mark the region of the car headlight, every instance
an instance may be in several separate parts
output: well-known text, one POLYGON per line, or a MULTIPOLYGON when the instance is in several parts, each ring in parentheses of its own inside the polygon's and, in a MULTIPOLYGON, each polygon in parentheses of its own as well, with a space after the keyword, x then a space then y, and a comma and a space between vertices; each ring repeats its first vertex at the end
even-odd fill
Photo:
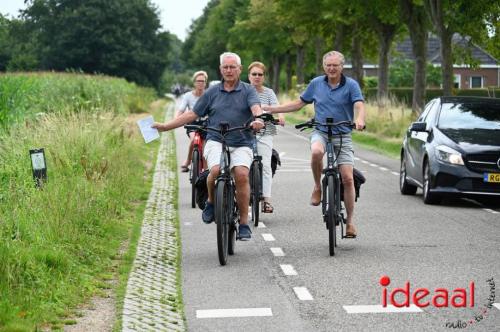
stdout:
POLYGON ((457 165, 464 165, 464 163, 461 154, 457 151, 449 147, 444 145, 441 145, 436 147, 436 155, 438 159, 439 160, 443 162, 452 164, 457 165))

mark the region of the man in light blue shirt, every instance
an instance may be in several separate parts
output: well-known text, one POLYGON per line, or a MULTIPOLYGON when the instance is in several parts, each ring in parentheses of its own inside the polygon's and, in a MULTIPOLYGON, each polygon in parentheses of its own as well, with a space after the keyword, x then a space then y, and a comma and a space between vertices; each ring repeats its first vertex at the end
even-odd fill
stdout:
MULTIPOLYGON (((314 78, 309 84, 299 99, 279 106, 263 106, 264 111, 272 113, 284 113, 297 111, 307 104, 314 103, 315 115, 315 120, 322 123, 326 122, 326 118, 333 118, 335 122, 346 121, 355 121, 356 129, 361 130, 365 127, 365 117, 364 100, 358 83, 353 79, 342 74, 343 67, 345 60, 343 55, 336 51, 330 51, 323 56, 323 67, 325 75, 314 78), (354 120, 355 110, 358 117, 354 120)), ((351 128, 344 126, 333 133, 342 135, 342 147, 337 161, 342 178, 344 189, 344 200, 347 212, 346 238, 355 238, 357 234, 353 221, 355 194, 353 175, 354 158, 351 135, 351 128)), ((311 135, 311 166, 315 183, 310 203, 315 206, 319 205, 321 201, 321 177, 323 166, 323 157, 326 149, 327 133, 326 127, 319 126, 311 135)), ((340 137, 336 136, 334 143, 335 150, 339 147, 340 137)))

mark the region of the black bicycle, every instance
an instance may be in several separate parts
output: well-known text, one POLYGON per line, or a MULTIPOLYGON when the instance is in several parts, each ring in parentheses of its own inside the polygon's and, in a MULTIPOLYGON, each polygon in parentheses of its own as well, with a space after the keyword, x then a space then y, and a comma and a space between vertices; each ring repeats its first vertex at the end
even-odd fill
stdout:
POLYGON ((330 257, 334 255, 337 244, 336 233, 336 227, 340 225, 340 234, 342 239, 345 238, 344 227, 346 220, 344 213, 345 208, 341 199, 341 182, 340 173, 338 168, 337 161, 342 145, 342 135, 333 133, 333 128, 343 126, 355 127, 354 123, 350 121, 333 122, 333 118, 327 118, 325 123, 318 122, 313 119, 307 122, 295 125, 295 128, 302 131, 306 129, 321 126, 326 126, 328 130, 327 133, 328 137, 326 149, 327 159, 327 166, 323 169, 322 188, 323 195, 321 204, 322 208, 323 220, 326 224, 328 232, 329 244, 329 249, 330 257), (336 154, 332 141, 334 136, 340 136, 340 143, 336 154))
MULTIPOLYGON (((263 171, 262 156, 259 155, 257 145, 258 144, 257 133, 254 133, 254 137, 252 146, 253 154, 253 160, 251 165, 249 174, 250 184, 250 195, 251 217, 255 227, 257 227, 259 222, 260 204, 263 198, 262 187, 263 189, 263 171)), ((256 117, 263 119, 266 123, 269 122, 275 124, 280 123, 270 114, 263 114, 256 117)))
POLYGON ((239 223, 239 211, 235 196, 235 185, 233 177, 231 176, 229 147, 226 144, 226 137, 229 133, 240 130, 252 130, 248 124, 243 126, 235 127, 230 128, 228 122, 221 122, 219 128, 195 125, 190 125, 184 126, 189 129, 198 129, 206 132, 210 131, 216 133, 220 136, 222 143, 222 152, 220 158, 220 172, 216 179, 215 186, 215 220, 217 227, 217 244, 219 261, 221 265, 226 265, 228 254, 233 256, 235 247, 235 242, 238 238, 237 233, 237 223, 239 223))

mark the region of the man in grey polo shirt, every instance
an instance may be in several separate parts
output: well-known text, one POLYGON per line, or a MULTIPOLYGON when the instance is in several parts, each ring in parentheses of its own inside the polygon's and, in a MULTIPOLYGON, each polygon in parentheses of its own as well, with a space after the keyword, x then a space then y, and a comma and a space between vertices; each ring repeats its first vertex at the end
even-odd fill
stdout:
MULTIPOLYGON (((171 130, 193 121, 199 117, 208 116, 208 127, 219 127, 220 122, 225 121, 229 123, 229 127, 241 126, 252 121, 253 117, 262 113, 258 96, 254 87, 239 80, 241 72, 241 59, 236 53, 225 52, 220 57, 220 69, 223 79, 220 83, 212 86, 199 98, 192 111, 185 112, 179 117, 164 124, 156 123, 152 126, 160 131, 171 130)), ((236 198, 240 213, 239 235, 241 240, 248 240, 252 237, 248 222, 248 205, 250 192, 249 181, 249 169, 253 158, 252 149, 252 134, 247 131, 236 131, 226 135, 226 142, 230 148, 231 158, 231 166, 236 187, 236 198)), ((208 192, 208 200, 202 215, 203 221, 208 224, 214 220, 214 194, 215 180, 220 170, 219 165, 222 148, 220 137, 209 131, 207 137, 207 142, 204 148, 204 156, 210 170, 207 180, 208 192)), ((257 119, 250 124, 254 130, 261 130, 264 125, 262 119, 257 119)))
MULTIPOLYGON (((355 122, 357 130, 362 130, 365 125, 365 116, 364 101, 358 82, 342 74, 344 57, 340 52, 330 51, 323 56, 323 68, 326 74, 313 79, 298 100, 279 106, 263 106, 264 110, 271 113, 283 113, 297 111, 307 104, 314 103, 315 115, 315 120, 324 123, 328 117, 332 117, 335 122, 346 121, 353 121, 355 109, 357 114, 355 122)), ((343 127, 336 134, 342 134, 342 148, 337 160, 344 187, 344 197, 347 213, 346 237, 353 238, 357 235, 353 220, 355 193, 353 174, 354 157, 351 136, 351 128, 343 127)), ((315 206, 319 205, 321 201, 321 187, 320 183, 323 166, 323 158, 326 148, 327 135, 326 128, 319 127, 311 134, 311 166, 315 183, 310 203, 315 206)), ((338 136, 333 140, 336 151, 340 140, 338 136)))

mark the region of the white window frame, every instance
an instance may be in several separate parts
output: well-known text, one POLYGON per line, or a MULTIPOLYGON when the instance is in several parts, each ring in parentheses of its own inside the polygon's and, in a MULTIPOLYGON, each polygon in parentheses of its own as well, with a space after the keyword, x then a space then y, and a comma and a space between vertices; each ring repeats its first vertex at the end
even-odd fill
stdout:
POLYGON ((481 86, 478 88, 483 88, 484 80, 483 76, 470 76, 469 83, 469 87, 472 88, 473 88, 472 85, 472 79, 475 78, 480 78, 481 80, 481 86))
POLYGON ((461 87, 461 74, 454 74, 454 84, 457 83, 458 83, 458 89, 462 88, 461 87))

